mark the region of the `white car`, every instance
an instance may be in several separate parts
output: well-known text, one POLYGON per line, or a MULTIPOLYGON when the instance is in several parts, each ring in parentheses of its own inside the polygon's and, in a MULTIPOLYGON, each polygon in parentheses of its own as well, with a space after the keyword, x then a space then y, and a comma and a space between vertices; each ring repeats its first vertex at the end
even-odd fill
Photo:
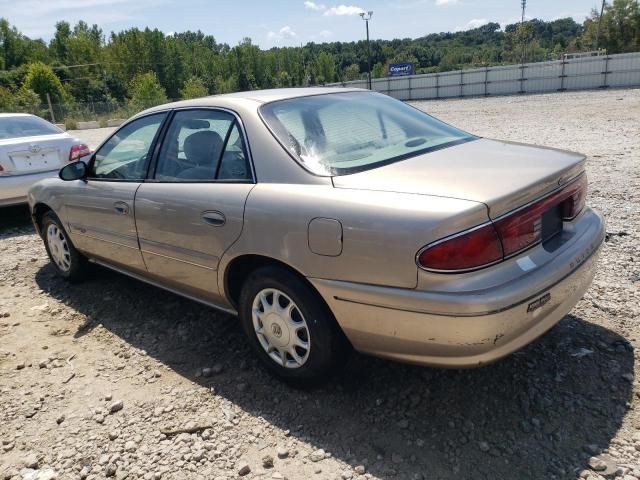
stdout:
POLYGON ((33 184, 42 179, 56 176, 60 168, 71 162, 81 159, 91 153, 88 146, 42 118, 28 114, 8 113, 0 114, 0 207, 18 204, 27 203, 27 191, 33 184))

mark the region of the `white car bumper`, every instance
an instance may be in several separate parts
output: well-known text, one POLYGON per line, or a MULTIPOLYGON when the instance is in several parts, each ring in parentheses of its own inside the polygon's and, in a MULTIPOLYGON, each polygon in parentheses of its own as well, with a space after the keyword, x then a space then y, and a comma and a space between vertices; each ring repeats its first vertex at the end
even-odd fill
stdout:
POLYGON ((35 183, 43 179, 55 177, 58 175, 58 169, 49 171, 30 174, 14 175, 0 176, 0 207, 27 203, 27 194, 30 187, 35 183))

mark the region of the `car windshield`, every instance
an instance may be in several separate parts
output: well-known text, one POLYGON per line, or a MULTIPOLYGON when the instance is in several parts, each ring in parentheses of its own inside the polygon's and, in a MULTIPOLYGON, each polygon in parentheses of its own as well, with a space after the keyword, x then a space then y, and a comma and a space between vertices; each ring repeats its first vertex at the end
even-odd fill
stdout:
POLYGON ((0 117, 0 140, 34 136, 60 134, 62 131, 50 123, 38 117, 33 116, 10 116, 8 117, 0 117))
POLYGON ((318 175, 343 175, 366 170, 477 138, 442 122, 415 108, 385 95, 369 92, 345 92, 295 98, 268 103, 259 108, 262 116, 279 141, 305 168, 318 175))

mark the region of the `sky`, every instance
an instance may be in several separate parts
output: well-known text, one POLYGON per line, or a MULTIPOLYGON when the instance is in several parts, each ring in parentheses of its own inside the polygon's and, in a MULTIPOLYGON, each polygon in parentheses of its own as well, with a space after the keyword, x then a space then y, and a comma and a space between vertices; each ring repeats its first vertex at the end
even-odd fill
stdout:
MULTIPOLYGON (((65 20, 73 24, 82 19, 91 24, 97 23, 106 34, 132 27, 158 28, 167 34, 189 30, 200 30, 215 37, 219 43, 237 44, 244 37, 249 37, 262 48, 298 45, 309 42, 344 41, 360 40, 365 34, 365 26, 358 14, 363 11, 374 11, 369 27, 373 39, 414 38, 437 32, 465 30, 492 21, 505 25, 520 20, 520 0, 347 0, 343 3, 326 0, 237 0, 233 1, 207 0, 0 0, 0 17, 4 17, 26 35, 32 38, 52 39, 56 21, 65 20)), ((527 0, 526 17, 550 20, 570 16, 581 23, 600 0, 527 0)))

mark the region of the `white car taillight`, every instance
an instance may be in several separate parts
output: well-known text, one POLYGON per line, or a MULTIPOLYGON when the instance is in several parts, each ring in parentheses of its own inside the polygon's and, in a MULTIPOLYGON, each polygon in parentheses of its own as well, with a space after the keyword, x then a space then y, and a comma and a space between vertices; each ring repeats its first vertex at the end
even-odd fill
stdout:
POLYGON ((70 150, 69 155, 68 161, 71 162, 76 161, 83 157, 92 154, 90 149, 85 143, 81 143, 72 146, 70 150))

